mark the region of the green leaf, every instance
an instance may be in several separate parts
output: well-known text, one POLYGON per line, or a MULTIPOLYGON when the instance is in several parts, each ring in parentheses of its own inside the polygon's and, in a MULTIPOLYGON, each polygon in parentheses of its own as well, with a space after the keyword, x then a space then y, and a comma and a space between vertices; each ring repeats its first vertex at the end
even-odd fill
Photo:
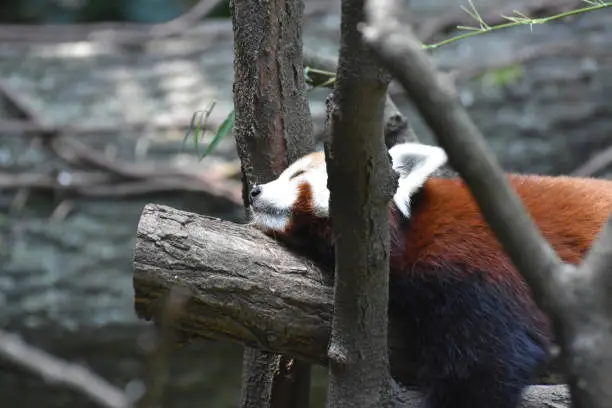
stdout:
POLYGON ((522 64, 514 64, 493 69, 485 73, 480 77, 481 81, 485 86, 496 87, 504 87, 521 80, 524 76, 524 70, 522 64))
POLYGON ((205 131, 201 129, 205 127, 208 119, 217 102, 213 100, 204 112, 200 111, 196 111, 192 116, 191 122, 189 127, 183 140, 181 147, 181 153, 184 149, 184 146, 187 140, 195 126, 194 145, 195 150, 198 151, 200 135, 205 131))
POLYGON ((218 129, 216 134, 204 153, 201 155, 200 160, 204 159, 207 155, 211 153, 217 145, 226 135, 230 133, 234 125, 235 117, 235 108, 230 113, 226 118, 218 129))
POLYGON ((336 77, 336 73, 332 72, 316 69, 309 67, 304 67, 304 74, 306 83, 314 88, 318 88, 323 87, 332 88, 335 83, 336 77))

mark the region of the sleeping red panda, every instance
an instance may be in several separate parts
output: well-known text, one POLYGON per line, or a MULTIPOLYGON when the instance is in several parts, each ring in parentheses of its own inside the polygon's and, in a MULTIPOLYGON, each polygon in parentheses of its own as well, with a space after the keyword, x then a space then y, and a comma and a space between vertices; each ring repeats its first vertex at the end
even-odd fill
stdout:
MULTIPOLYGON (((461 179, 435 177, 435 173, 448 161, 445 152, 439 147, 407 143, 394 146, 389 151, 393 167, 399 174, 398 188, 389 206, 391 239, 389 297, 389 312, 401 319, 412 365, 417 367, 427 408, 513 408, 518 405, 523 389, 532 382, 535 368, 547 360, 547 349, 553 337, 548 320, 533 302, 529 289, 506 255, 482 216, 470 192, 461 179)), ((258 228, 301 251, 330 268, 334 267, 334 253, 328 207, 329 195, 324 153, 316 152, 303 157, 291 165, 274 181, 253 187, 251 194, 253 222, 258 228)), ((592 179, 513 174, 507 176, 545 237, 565 261, 575 264, 580 262, 612 210, 612 181, 592 179)))

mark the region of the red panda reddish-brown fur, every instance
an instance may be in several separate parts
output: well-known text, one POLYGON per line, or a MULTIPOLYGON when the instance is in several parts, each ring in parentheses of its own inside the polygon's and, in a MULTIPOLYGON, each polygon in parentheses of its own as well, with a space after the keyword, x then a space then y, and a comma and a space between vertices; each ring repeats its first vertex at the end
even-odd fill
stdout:
MULTIPOLYGON (((510 261, 482 216, 469 190, 461 179, 429 178, 410 200, 410 218, 404 217, 393 201, 389 204, 391 242, 390 249, 389 313, 396 316, 409 352, 407 363, 416 368, 427 408, 513 408, 517 406, 522 391, 531 381, 535 368, 546 361, 546 349, 552 337, 548 321, 532 300, 529 289, 510 261)), ((527 175, 509 175, 508 179, 543 234, 564 261, 575 264, 581 261, 612 210, 612 181, 592 179, 527 175)), ((299 188, 298 197, 291 210, 291 219, 285 231, 272 234, 330 268, 334 267, 334 253, 330 219, 314 216, 311 185, 304 181, 299 188)))
MULTIPOLYGON (((421 372, 424 387, 427 391, 427 406, 433 408, 515 407, 525 386, 529 384, 535 368, 546 361, 546 349, 552 337, 549 322, 532 300, 528 287, 509 259, 481 214, 469 190, 461 179, 430 178, 412 200, 410 219, 404 219, 392 205, 391 223, 390 294, 390 312, 398 314, 406 323, 406 339, 415 353, 414 359, 421 372)), ((612 211, 612 182, 604 180, 526 175, 509 175, 508 179, 543 234, 564 261, 575 264, 580 262, 612 211)))
MULTIPOLYGON (((421 193, 419 209, 415 208, 410 223, 404 256, 407 263, 443 258, 448 259, 458 258, 481 270, 489 270, 494 274, 503 262, 505 271, 510 263, 496 238, 484 220, 471 194, 462 180, 433 178, 426 181, 421 193)), ((612 210, 612 183, 606 180, 520 175, 510 175, 508 179, 544 236, 564 261, 575 264, 580 262, 612 210)))

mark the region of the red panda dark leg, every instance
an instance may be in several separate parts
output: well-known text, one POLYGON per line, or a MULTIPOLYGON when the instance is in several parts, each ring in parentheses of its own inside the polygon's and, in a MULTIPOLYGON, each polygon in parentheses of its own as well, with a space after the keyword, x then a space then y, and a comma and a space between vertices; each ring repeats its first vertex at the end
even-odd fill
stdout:
POLYGON ((531 383, 534 370, 546 357, 545 349, 531 335, 537 329, 531 308, 523 293, 512 286, 510 278, 505 282, 494 281, 488 273, 449 263, 428 266, 423 260, 419 265, 409 265, 401 270, 392 270, 390 280, 390 312, 401 322, 407 350, 411 351, 412 366, 418 367, 423 389, 428 391, 428 408, 515 408, 524 387, 531 383))

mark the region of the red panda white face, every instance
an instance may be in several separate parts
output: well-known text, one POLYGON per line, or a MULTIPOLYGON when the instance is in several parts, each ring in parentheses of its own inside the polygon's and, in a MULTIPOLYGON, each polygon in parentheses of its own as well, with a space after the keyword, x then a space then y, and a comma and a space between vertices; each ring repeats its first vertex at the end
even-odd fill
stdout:
MULTIPOLYGON (((315 152, 301 158, 289 166, 277 179, 265 184, 255 186, 251 192, 253 219, 254 224, 261 229, 276 232, 289 232, 292 222, 299 218, 302 224, 304 220, 329 219, 329 191, 327 187, 327 176, 324 152, 315 152)), ((432 174, 447 162, 447 156, 441 147, 413 143, 397 144, 388 151, 392 161, 392 168, 399 173, 398 188, 392 200, 404 217, 410 218, 410 199, 432 174)))
POLYGON ((327 187, 327 178, 325 158, 323 152, 314 152, 299 159, 282 172, 278 178, 268 183, 255 186, 251 192, 253 222, 261 229, 284 233, 289 227, 292 219, 298 215, 325 218, 329 218, 329 191, 327 187))

